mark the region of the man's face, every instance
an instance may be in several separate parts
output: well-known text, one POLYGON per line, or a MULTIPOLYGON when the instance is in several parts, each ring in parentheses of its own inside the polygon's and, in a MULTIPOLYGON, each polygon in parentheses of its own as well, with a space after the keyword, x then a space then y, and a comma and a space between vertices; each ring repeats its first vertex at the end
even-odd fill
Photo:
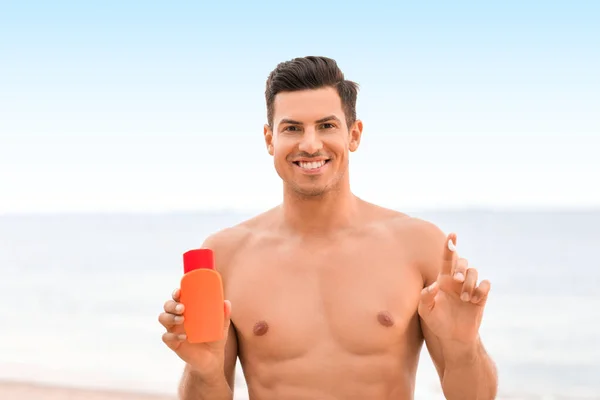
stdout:
POLYGON ((278 93, 274 101, 273 126, 264 128, 265 139, 269 153, 274 157, 274 163, 277 173, 292 190, 305 196, 319 196, 337 187, 347 171, 349 152, 357 150, 362 132, 362 123, 358 120, 348 129, 340 97, 334 88, 329 87, 321 89, 278 93))

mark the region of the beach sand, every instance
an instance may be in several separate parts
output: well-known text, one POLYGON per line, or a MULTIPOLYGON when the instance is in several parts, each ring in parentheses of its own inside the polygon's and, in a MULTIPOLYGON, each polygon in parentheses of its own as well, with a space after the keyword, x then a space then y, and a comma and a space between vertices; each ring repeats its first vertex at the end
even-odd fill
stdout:
POLYGON ((95 390, 63 387, 32 383, 20 382, 0 382, 0 399, 5 400, 104 400, 176 400, 176 396, 168 396, 129 392, 123 392, 107 390, 95 390))

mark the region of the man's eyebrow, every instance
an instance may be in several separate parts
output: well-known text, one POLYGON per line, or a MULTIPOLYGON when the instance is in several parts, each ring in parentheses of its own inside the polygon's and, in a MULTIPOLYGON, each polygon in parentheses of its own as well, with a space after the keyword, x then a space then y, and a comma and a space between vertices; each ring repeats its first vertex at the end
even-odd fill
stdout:
POLYGON ((331 115, 320 119, 315 122, 317 123, 321 123, 326 122, 332 120, 334 120, 338 122, 338 123, 342 122, 334 115, 331 115))
POLYGON ((301 125, 303 125, 302 122, 294 121, 296 120, 286 119, 282 119, 279 123, 279 125, 284 124, 301 125))
MULTIPOLYGON (((315 121, 316 124, 321 123, 333 120, 338 121, 336 122, 340 123, 342 122, 334 115, 330 115, 315 121)), ((283 118, 279 123, 279 125, 284 124, 299 125, 303 125, 303 123, 295 120, 283 118)))

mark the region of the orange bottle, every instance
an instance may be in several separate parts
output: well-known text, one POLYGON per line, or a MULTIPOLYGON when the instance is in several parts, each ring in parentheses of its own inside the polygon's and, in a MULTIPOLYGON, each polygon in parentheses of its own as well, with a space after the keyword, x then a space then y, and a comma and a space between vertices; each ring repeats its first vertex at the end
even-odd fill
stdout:
POLYGON ((214 256, 211 249, 195 249, 183 253, 184 274, 181 279, 180 294, 180 301, 184 306, 183 316, 184 320, 183 326, 187 337, 187 341, 191 343, 199 343, 217 341, 223 339, 224 333, 224 296, 221 276, 214 268, 214 256))

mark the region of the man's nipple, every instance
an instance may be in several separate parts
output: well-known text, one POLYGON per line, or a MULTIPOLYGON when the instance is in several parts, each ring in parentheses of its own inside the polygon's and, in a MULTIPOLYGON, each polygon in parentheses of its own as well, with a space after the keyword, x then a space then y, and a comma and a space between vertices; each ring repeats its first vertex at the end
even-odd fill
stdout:
POLYGON ((254 335, 259 336, 266 334, 269 328, 267 322, 263 321, 258 321, 254 326, 253 331, 254 335))
POLYGON ((389 312, 385 311, 381 311, 383 312, 379 312, 377 316, 378 322, 382 325, 386 327, 390 327, 394 325, 394 322, 389 312))

